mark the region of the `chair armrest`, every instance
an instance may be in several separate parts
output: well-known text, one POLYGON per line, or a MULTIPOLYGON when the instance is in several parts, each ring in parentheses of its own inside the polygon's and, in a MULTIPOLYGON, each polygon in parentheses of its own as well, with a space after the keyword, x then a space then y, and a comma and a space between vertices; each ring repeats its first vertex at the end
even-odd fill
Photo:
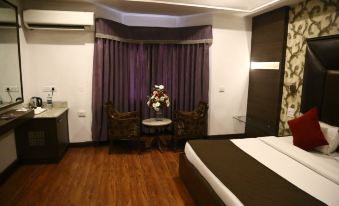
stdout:
POLYGON ((117 122, 140 122, 140 118, 138 117, 124 117, 122 118, 111 115, 109 119, 117 122))
POLYGON ((114 112, 116 113, 111 113, 111 116, 113 116, 120 119, 133 118, 137 117, 137 115, 138 117, 137 112, 120 112, 122 113, 118 112, 114 112))
POLYGON ((198 117, 184 118, 179 118, 175 119, 174 124, 174 133, 177 135, 183 135, 187 133, 192 133, 192 131, 201 131, 206 125, 206 118, 204 118, 197 116, 198 117))
POLYGON ((178 116, 191 116, 195 115, 195 112, 189 112, 181 111, 177 111, 174 113, 178 116))
POLYGON ((174 118, 178 120, 181 119, 184 121, 190 119, 197 119, 202 118, 195 112, 183 112, 179 111, 177 112, 176 113, 176 118, 174 118))

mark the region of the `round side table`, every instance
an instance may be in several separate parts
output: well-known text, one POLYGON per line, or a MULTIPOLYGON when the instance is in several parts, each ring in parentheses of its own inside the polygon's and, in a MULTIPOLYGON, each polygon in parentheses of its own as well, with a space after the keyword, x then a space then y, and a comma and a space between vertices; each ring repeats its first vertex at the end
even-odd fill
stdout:
POLYGON ((159 129, 167 126, 171 124, 172 122, 172 120, 167 118, 161 118, 161 120, 154 118, 150 118, 142 121, 142 124, 145 126, 150 127, 155 129, 156 133, 155 138, 156 144, 160 152, 162 152, 161 144, 163 144, 162 139, 161 141, 159 129))

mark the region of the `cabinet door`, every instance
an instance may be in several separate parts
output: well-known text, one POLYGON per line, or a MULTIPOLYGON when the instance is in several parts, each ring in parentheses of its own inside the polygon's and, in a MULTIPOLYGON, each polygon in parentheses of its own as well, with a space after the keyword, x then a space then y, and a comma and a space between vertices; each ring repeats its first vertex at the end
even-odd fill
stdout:
POLYGON ((57 136, 59 151, 59 155, 61 155, 65 150, 69 142, 68 122, 67 112, 64 113, 64 114, 59 117, 56 121, 57 127, 57 136))
POLYGON ((54 157, 57 150, 55 147, 55 134, 56 132, 54 123, 56 119, 32 119, 24 125, 16 129, 16 136, 18 157, 22 160, 47 159, 54 157))

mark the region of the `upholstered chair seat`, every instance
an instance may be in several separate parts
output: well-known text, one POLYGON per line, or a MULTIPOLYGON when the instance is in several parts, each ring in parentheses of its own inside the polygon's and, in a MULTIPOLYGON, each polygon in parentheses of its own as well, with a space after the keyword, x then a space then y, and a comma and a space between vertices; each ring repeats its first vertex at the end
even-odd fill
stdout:
POLYGON ((112 148, 115 140, 137 140, 138 142, 138 152, 140 153, 141 138, 140 135, 140 120, 139 116, 137 112, 119 112, 114 109, 113 106, 112 102, 109 102, 104 105, 106 109, 107 118, 108 132, 108 138, 110 143, 109 152, 110 153, 112 152, 112 148))
POLYGON ((176 148, 177 140, 182 139, 186 139, 201 138, 206 137, 207 133, 207 118, 208 104, 204 102, 201 101, 195 110, 190 112, 182 111, 176 111, 175 113, 174 128, 174 148, 176 148))

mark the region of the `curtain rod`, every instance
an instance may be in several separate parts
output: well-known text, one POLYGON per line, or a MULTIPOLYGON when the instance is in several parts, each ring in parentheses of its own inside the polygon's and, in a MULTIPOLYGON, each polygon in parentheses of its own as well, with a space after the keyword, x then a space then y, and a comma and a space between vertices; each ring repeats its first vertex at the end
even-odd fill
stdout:
POLYGON ((128 39, 112 35, 104 34, 100 33, 96 33, 96 38, 108 39, 118 41, 129 43, 133 43, 154 44, 204 44, 202 43, 212 44, 213 40, 214 39, 207 39, 189 40, 146 40, 132 39, 128 39))

